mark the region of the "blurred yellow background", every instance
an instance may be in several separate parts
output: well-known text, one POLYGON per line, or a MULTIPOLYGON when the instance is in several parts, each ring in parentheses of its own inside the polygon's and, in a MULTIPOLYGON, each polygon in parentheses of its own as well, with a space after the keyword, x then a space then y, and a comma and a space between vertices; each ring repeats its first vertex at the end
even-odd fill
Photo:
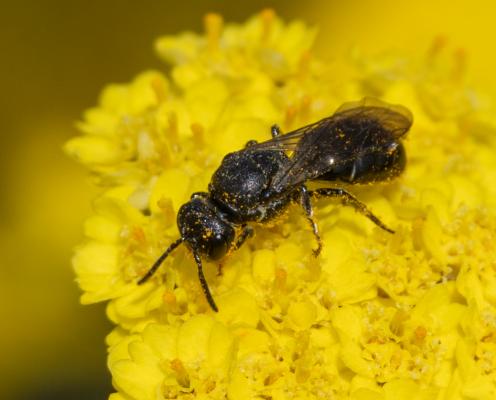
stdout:
POLYGON ((86 172, 62 153, 61 146, 69 138, 77 134, 74 125, 85 109, 95 104, 99 91, 106 83, 127 81, 146 68, 164 68, 152 51, 154 37, 189 29, 201 31, 202 17, 208 10, 222 13, 227 21, 242 21, 262 8, 272 7, 285 19, 302 18, 321 27, 316 52, 323 58, 337 58, 355 44, 369 54, 392 48, 420 56, 438 34, 444 34, 453 44, 466 49, 471 80, 491 94, 496 92, 494 44, 495 28, 492 20, 496 7, 488 0, 430 2, 426 0, 413 2, 380 0, 316 1, 254 1, 242 3, 200 0, 187 2, 111 0, 102 2, 46 0, 42 2, 26 0, 3 5, 0 17, 1 80, 0 111, 0 129, 3 144, 0 173, 3 194, 0 198, 0 314, 2 325, 0 332, 0 399, 103 399, 111 392, 110 377, 106 371, 104 337, 112 327, 105 319, 103 306, 81 307, 78 302, 79 293, 70 265, 71 250, 82 238, 82 221, 90 212, 90 202, 96 192, 87 179, 86 172))

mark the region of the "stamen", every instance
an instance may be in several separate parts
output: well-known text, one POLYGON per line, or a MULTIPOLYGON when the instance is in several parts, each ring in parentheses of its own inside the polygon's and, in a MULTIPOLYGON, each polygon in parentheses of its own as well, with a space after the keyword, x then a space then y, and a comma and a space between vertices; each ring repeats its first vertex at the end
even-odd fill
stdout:
POLYGON ((276 14, 274 10, 270 8, 268 8, 263 10, 260 14, 263 26, 262 39, 262 41, 266 42, 269 39, 276 14))
POLYGON ((216 13, 207 13, 204 18, 204 30, 205 28, 208 44, 208 49, 211 51, 218 49, 223 26, 223 20, 222 16, 216 13))
POLYGON ((200 146, 204 146, 205 142, 204 133, 204 126, 199 123, 192 123, 190 127, 193 134, 193 138, 196 144, 200 146))

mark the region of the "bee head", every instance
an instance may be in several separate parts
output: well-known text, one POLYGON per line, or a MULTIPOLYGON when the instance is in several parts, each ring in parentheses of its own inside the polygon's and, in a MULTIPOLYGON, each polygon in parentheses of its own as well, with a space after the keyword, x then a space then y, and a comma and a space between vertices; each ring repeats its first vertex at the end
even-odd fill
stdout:
POLYGON ((227 253, 230 248, 235 237, 235 228, 223 218, 222 214, 218 208, 212 201, 207 198, 206 194, 194 194, 189 202, 185 203, 179 210, 177 220, 178 225, 182 238, 190 249, 194 252, 200 254, 213 261, 220 259, 227 253))

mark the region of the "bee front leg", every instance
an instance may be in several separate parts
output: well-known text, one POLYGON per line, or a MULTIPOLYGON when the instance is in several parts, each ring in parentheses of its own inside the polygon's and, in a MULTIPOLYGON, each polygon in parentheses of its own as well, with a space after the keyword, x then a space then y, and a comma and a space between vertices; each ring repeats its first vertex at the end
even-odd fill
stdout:
POLYGON ((241 226, 242 230, 235 243, 232 248, 232 250, 236 250, 240 248, 248 237, 252 237, 254 233, 254 231, 252 227, 248 225, 245 224, 241 226))
POLYGON ((302 185, 300 191, 300 203, 304 210, 307 218, 312 228, 313 233, 317 241, 317 248, 313 250, 313 255, 317 257, 320 253, 322 249, 322 241, 318 229, 317 225, 313 218, 313 210, 311 202, 311 192, 307 189, 305 185, 302 185))
POLYGON ((367 208, 367 206, 350 193, 343 189, 339 188, 321 188, 314 191, 308 192, 309 196, 314 197, 336 197, 341 199, 343 204, 351 206, 358 212, 366 217, 379 227, 384 230, 390 233, 394 233, 394 230, 389 228, 376 216, 367 208))

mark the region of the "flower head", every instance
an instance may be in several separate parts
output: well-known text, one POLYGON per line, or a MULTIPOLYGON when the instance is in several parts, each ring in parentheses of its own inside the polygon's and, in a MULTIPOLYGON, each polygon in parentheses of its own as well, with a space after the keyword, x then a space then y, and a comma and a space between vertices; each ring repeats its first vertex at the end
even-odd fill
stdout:
POLYGON ((84 134, 67 142, 66 151, 88 167, 103 191, 94 204, 95 213, 85 223, 86 240, 77 250, 73 260, 84 303, 108 301, 108 316, 117 326, 108 338, 109 365, 117 392, 111 399, 199 398, 242 399, 332 398, 377 399, 407 398, 414 391, 419 398, 494 398, 496 387, 496 255, 494 249, 496 217, 491 207, 496 200, 494 151, 496 124, 464 85, 459 58, 446 59, 438 42, 421 63, 405 58, 365 60, 358 55, 326 64, 310 52, 315 31, 301 22, 285 23, 268 9, 243 24, 224 24, 220 15, 206 15, 204 35, 188 33, 158 39, 157 52, 170 66, 170 74, 152 70, 141 74, 128 84, 110 85, 103 92, 98 106, 87 111, 79 127, 84 134), (315 210, 325 248, 319 258, 312 257, 313 237, 303 214, 295 207, 273 226, 256 228, 256 236, 223 260, 220 266, 207 262, 205 272, 220 312, 211 312, 198 282, 196 267, 186 247, 177 250, 149 282, 140 286, 136 284, 163 250, 179 236, 175 220, 178 209, 193 192, 204 190, 225 153, 242 148, 247 141, 268 139, 269 127, 276 122, 286 132, 329 115, 343 102, 371 95, 411 108, 416 122, 407 140, 408 167, 402 177, 387 184, 349 188, 396 232, 393 236, 380 230, 365 218, 330 201, 320 201, 315 210))

